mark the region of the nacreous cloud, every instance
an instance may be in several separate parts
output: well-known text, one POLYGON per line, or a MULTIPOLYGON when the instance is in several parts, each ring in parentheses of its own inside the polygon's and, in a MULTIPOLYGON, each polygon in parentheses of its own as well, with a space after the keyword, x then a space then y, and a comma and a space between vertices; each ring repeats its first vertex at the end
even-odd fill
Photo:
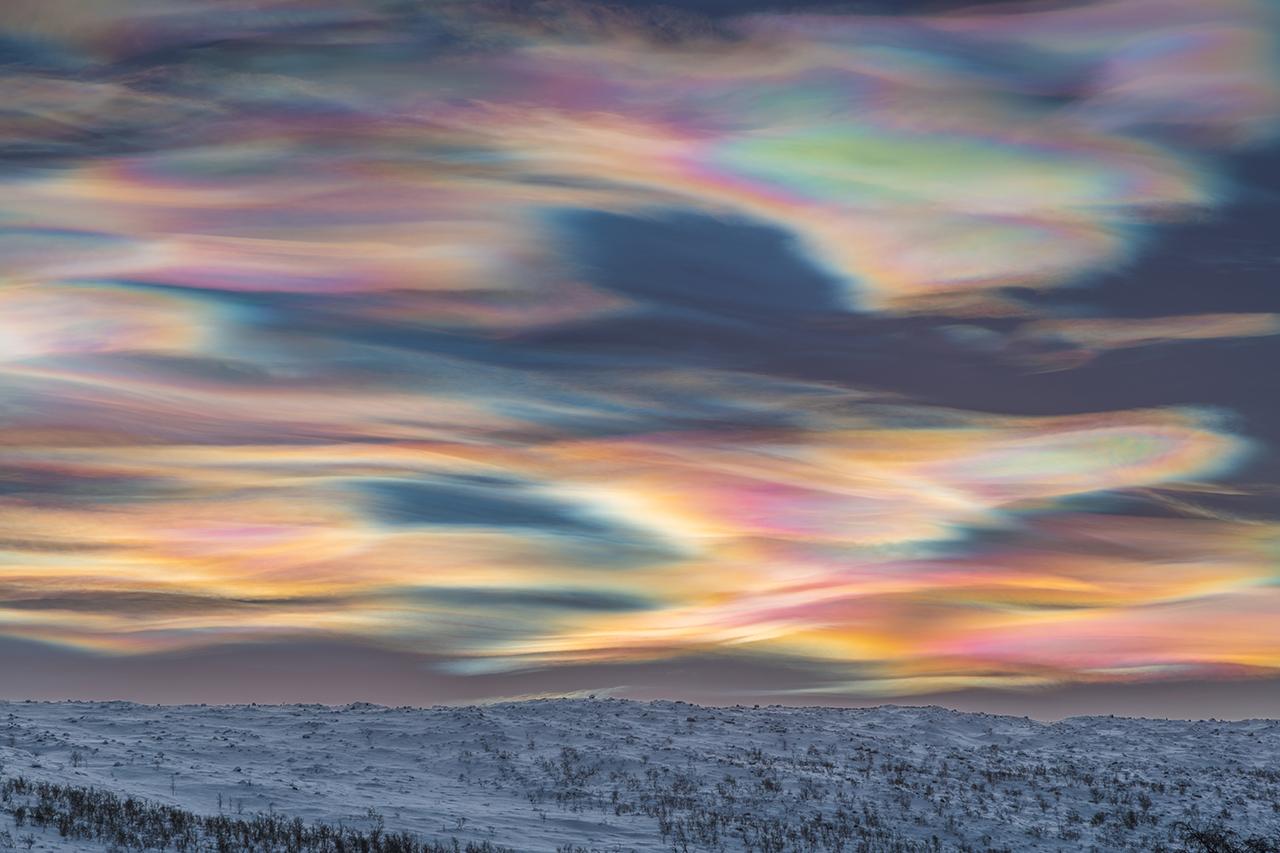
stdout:
POLYGON ((1011 371, 1066 363, 1019 346, 1069 348, 1068 368, 1113 349, 1216 338, 1262 339, 1277 332, 1275 314, 1064 316, 1013 298, 1124 268, 1153 238, 1151 225, 1203 216, 1231 197, 1224 158, 1270 139, 1280 112, 1271 5, 1258 0, 1139 0, 991 6, 951 15, 748 15, 710 20, 575 3, 204 2, 13 0, 0 9, 0 34, 18 60, 0 69, 6 100, 0 136, 0 634, 104 654, 142 654, 245 642, 319 638, 413 652, 462 674, 670 658, 731 649, 762 661, 806 661, 827 689, 853 694, 1280 670, 1275 522, 1177 508, 1215 493, 1256 447, 1223 406, 1126 402, 1103 412, 1049 397, 993 406, 988 382, 958 383, 946 405, 918 389, 972 351, 1011 371))

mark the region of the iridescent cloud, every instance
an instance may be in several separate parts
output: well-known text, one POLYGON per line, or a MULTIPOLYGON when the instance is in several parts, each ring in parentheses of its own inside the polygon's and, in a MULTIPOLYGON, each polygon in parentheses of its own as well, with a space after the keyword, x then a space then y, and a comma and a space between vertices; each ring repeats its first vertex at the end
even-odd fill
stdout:
POLYGON ((1280 671, 1278 524, 1267 513, 1213 509, 1247 490, 1230 479, 1273 448, 1220 401, 1135 393, 1125 405, 1088 405, 1047 384, 1013 400, 999 394, 1011 375, 1071 373, 1108 353, 1219 341, 1255 345, 1280 331, 1274 309, 1074 311, 1069 299, 1159 250, 1162 227, 1218 213, 1235 195, 1229 158, 1270 141, 1280 109, 1271 6, 1250 0, 1116 0, 916 15, 757 14, 711 21, 623 5, 440 3, 421 8, 365 2, 16 2, 0 12, 0 26, 23 60, 0 71, 11 104, 0 120, 0 447, 0 635, 119 656, 317 638, 412 652, 461 674, 662 660, 729 648, 761 662, 802 660, 826 674, 812 689, 859 694, 1280 671))

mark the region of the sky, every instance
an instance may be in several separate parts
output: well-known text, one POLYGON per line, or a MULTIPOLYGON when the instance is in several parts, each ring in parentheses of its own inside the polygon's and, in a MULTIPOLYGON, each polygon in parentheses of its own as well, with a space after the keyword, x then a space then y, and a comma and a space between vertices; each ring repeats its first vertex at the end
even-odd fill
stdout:
POLYGON ((0 672, 6 697, 425 704, 560 694, 833 705, 903 701, 1052 717, 1078 712, 1280 717, 1280 243, 1280 7, 1268 0, 1093 0, 1089 2, 594 2, 517 0, 6 0, 0 15, 0 672))

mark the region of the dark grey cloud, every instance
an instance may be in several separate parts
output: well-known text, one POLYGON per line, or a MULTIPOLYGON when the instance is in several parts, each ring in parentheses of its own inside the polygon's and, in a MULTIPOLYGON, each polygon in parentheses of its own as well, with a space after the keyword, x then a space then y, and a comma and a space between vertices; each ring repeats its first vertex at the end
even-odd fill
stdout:
POLYGON ((597 612, 624 612, 645 610, 658 606, 655 601, 633 594, 609 592, 597 589, 546 588, 532 589, 508 589, 481 587, 418 587, 393 593, 397 599, 421 600, 428 603, 481 608, 503 608, 597 612))
POLYGON ((731 316, 764 312, 816 312, 843 310, 836 281, 820 273, 794 250, 791 236, 770 227, 681 212, 639 217, 587 211, 563 214, 563 240, 591 283, 638 300, 731 316))
POLYGON ((380 520, 390 524, 533 528, 569 534, 604 535, 612 531, 612 526, 588 517, 574 507, 538 494, 529 484, 509 481, 481 482, 466 478, 435 478, 418 480, 388 479, 368 482, 363 487, 371 497, 373 509, 380 520))

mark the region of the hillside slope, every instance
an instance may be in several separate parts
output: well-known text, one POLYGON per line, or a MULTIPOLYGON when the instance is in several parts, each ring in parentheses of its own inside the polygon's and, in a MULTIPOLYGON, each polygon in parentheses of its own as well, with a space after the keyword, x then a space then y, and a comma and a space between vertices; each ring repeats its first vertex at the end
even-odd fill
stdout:
MULTIPOLYGON (((380 825, 437 839, 486 840, 522 851, 554 851, 569 844, 592 850, 981 850, 1042 851, 1182 849, 1178 824, 1221 826, 1244 835, 1280 837, 1280 721, 1192 722, 1090 717, 1045 724, 1028 719, 953 712, 934 707, 884 707, 873 709, 702 707, 674 702, 641 703, 621 700, 548 700, 461 708, 395 709, 372 706, 144 706, 125 703, 0 703, 0 756, 6 776, 101 788, 207 814, 275 813, 352 826, 380 825)), ((35 849, 96 849, 86 842, 60 842, 53 831, 36 834, 35 849)))

